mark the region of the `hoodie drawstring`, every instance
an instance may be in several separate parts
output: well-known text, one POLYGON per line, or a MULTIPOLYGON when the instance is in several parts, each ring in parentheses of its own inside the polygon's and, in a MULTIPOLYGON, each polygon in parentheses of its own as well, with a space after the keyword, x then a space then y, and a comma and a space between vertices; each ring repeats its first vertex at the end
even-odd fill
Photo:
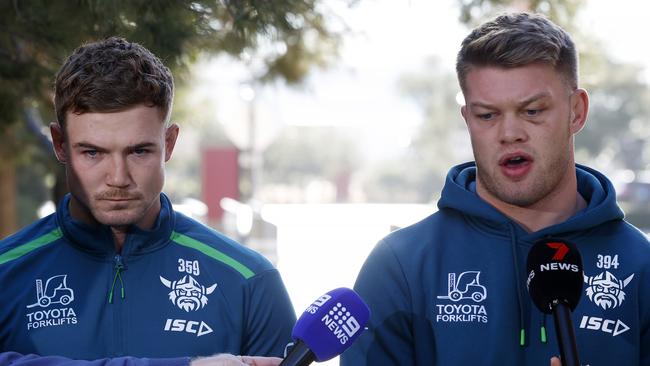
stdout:
MULTIPOLYGON (((519 343, 521 347, 525 346, 526 342, 525 328, 524 325, 525 324, 523 303, 523 285, 520 279, 518 260, 517 242, 514 228, 511 224, 509 227, 511 236, 512 251, 516 285, 517 289, 517 296, 519 311, 520 332, 519 337, 519 343)), ((546 324, 547 314, 543 312, 540 328, 540 339, 542 343, 547 344, 547 337, 546 324)))
POLYGON ((116 255, 114 259, 115 259, 115 267, 116 272, 113 280, 111 288, 109 292, 108 302, 111 303, 113 302, 113 296, 115 285, 118 278, 121 286, 121 298, 124 299, 125 297, 124 284, 121 276, 121 272, 124 267, 122 263, 122 259, 120 255, 116 255))
POLYGON ((511 237, 511 241, 513 260, 515 274, 515 278, 517 291, 517 296, 519 311, 520 332, 519 336, 520 342, 520 346, 525 346, 525 340, 526 340, 524 324, 525 324, 523 304, 523 293, 522 284, 520 278, 518 259, 517 244, 514 227, 510 224, 509 226, 511 237))
POLYGON ((542 324, 540 330, 540 335, 542 344, 543 343, 547 343, 546 324, 546 320, 547 314, 545 313, 543 313, 542 324))

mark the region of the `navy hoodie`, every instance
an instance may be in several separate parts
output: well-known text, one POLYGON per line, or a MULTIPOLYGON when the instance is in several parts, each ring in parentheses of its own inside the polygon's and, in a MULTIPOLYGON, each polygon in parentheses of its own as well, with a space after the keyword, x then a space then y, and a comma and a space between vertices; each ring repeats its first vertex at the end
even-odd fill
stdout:
POLYGON ((475 164, 467 163, 451 168, 438 205, 439 211, 411 226, 395 231, 379 242, 362 267, 354 287, 371 308, 371 318, 367 330, 342 357, 342 366, 380 365, 549 365, 551 357, 559 354, 552 316, 544 316, 532 303, 526 289, 526 260, 528 251, 537 240, 548 236, 559 237, 576 244, 583 257, 584 279, 581 300, 572 315, 582 365, 650 365, 650 246, 645 235, 623 220, 623 213, 617 205, 613 186, 601 173, 583 166, 577 165, 578 190, 589 206, 564 222, 530 233, 480 198, 475 191, 475 164))
POLYGON ((0 242, 0 364, 49 365, 85 365, 84 360, 94 360, 94 365, 187 365, 190 356, 206 356, 218 353, 282 356, 286 344, 290 341, 295 314, 278 272, 263 256, 175 211, 165 195, 161 194, 161 211, 152 230, 131 227, 120 254, 116 254, 110 228, 105 226, 92 227, 72 219, 68 210, 69 196, 64 199, 56 212, 0 242))

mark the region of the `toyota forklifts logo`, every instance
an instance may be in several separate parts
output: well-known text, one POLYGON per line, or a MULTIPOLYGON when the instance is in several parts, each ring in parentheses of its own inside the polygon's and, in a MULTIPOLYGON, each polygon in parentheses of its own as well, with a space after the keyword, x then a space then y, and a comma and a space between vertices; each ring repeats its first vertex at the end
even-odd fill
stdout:
POLYGON ((72 306, 67 306, 75 300, 74 292, 67 284, 67 275, 57 275, 47 279, 43 287, 43 279, 36 279, 36 302, 26 306, 27 309, 37 308, 30 312, 26 313, 27 321, 27 329, 32 329, 71 324, 77 324, 77 319, 76 314, 72 306))
POLYGON ((37 306, 45 308, 52 304, 58 304, 67 305, 74 300, 74 293, 72 289, 68 288, 66 283, 67 275, 59 275, 51 277, 47 280, 44 289, 41 278, 36 280, 36 289, 37 301, 33 304, 27 306, 27 308, 32 308, 37 306))
POLYGON ((457 302, 463 299, 470 299, 478 303, 483 301, 487 296, 487 291, 485 287, 479 283, 480 271, 468 271, 460 273, 457 279, 455 273, 448 273, 448 292, 446 296, 438 296, 439 299, 449 299, 455 302, 457 302))
POLYGON ((488 319, 487 314, 486 307, 480 303, 484 301, 487 297, 487 288, 480 283, 481 271, 466 271, 459 274, 453 273, 448 273, 447 290, 447 294, 437 296, 437 299, 444 300, 450 300, 452 303, 440 304, 436 304, 436 322, 474 322, 487 323, 488 319))

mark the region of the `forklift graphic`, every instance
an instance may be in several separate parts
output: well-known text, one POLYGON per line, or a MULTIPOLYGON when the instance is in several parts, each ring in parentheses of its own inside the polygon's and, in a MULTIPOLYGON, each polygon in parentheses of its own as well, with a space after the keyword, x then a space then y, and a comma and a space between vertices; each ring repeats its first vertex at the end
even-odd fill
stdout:
POLYGON ((465 299, 471 299, 475 302, 482 302, 487 296, 487 292, 485 287, 479 283, 480 271, 467 271, 460 273, 457 279, 455 273, 448 273, 448 292, 447 296, 436 296, 440 299, 449 299, 455 302, 465 299))
POLYGON ((45 288, 43 287, 41 278, 36 280, 36 286, 37 302, 26 307, 31 308, 36 306, 45 307, 49 306, 51 304, 55 304, 59 303, 66 306, 74 300, 74 294, 72 289, 68 288, 66 283, 67 275, 58 275, 50 278, 46 281, 45 288))

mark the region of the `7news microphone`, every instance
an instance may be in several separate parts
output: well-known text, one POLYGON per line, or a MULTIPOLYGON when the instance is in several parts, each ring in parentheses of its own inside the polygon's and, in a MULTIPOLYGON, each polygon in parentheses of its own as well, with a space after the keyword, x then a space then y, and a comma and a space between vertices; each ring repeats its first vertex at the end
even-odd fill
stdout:
POLYGON ((370 315, 369 308, 356 292, 347 288, 339 288, 328 292, 317 299, 306 309, 295 324, 292 334, 294 345, 290 352, 280 364, 280 366, 305 366, 310 364, 314 361, 323 362, 341 354, 352 344, 365 328, 370 315))
POLYGON ((565 240, 554 238, 545 238, 535 243, 529 252, 527 260, 527 270, 528 274, 527 287, 533 302, 542 313, 553 314, 555 330, 560 351, 562 366, 576 366, 580 365, 573 323, 571 317, 571 313, 576 307, 581 297, 583 280, 583 268, 581 256, 575 245, 565 240))

